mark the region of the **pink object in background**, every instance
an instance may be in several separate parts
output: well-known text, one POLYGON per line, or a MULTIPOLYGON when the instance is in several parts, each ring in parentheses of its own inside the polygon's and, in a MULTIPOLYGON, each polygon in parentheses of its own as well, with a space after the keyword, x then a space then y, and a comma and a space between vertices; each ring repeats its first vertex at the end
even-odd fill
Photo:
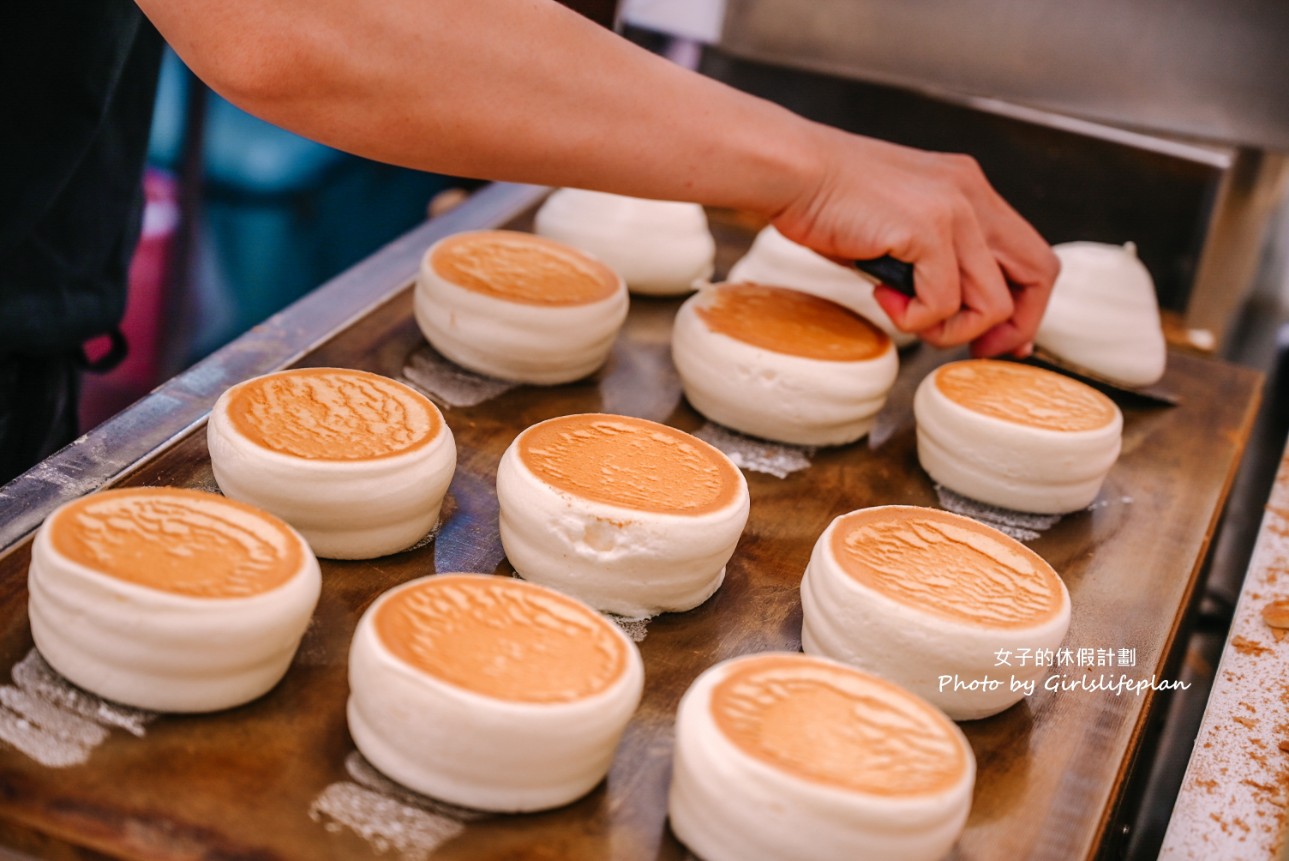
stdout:
MULTIPOLYGON (((169 263, 179 223, 178 190, 176 179, 166 172, 149 168, 144 176, 145 204, 141 236, 130 266, 126 309, 121 328, 128 345, 127 356, 116 368, 106 373, 87 373, 83 379, 80 416, 82 430, 89 430, 146 394, 162 381, 161 357, 164 346, 163 331, 169 263)), ((111 345, 105 336, 86 345, 87 356, 93 361, 103 356, 111 345)))

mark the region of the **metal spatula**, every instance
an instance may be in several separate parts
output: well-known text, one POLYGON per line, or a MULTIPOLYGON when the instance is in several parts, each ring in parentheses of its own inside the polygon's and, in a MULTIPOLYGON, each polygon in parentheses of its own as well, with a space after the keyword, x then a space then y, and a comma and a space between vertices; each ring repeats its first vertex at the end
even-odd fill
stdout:
MULTIPOLYGON (((1077 378, 1095 387, 1129 395, 1149 402, 1174 406, 1179 403, 1179 397, 1157 384, 1144 387, 1132 387, 1105 377, 1041 349, 1037 349, 1032 359, 1034 363, 1077 378)), ((881 258, 854 262, 856 268, 886 285, 911 298, 915 295, 913 265, 884 254, 881 258)))

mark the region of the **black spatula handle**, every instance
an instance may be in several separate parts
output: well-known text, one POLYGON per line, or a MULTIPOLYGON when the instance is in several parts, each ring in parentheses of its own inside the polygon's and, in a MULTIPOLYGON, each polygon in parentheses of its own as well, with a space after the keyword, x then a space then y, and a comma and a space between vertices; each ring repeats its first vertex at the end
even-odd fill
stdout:
POLYGON ((854 265, 859 270, 912 299, 916 294, 913 275, 914 271, 913 265, 887 255, 880 258, 856 261, 854 265))

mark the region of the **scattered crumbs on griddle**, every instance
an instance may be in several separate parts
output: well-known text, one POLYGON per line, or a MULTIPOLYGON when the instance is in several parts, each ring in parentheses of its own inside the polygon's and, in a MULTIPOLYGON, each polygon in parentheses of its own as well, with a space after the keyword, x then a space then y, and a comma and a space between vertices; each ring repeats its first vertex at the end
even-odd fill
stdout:
POLYGON ((468 822, 488 817, 484 812, 455 806, 417 793, 390 780, 379 772, 356 750, 346 757, 344 765, 350 779, 332 783, 315 798, 309 809, 309 817, 330 833, 340 833, 348 829, 371 845, 377 853, 395 852, 405 861, 425 861, 442 845, 460 834, 468 822))
POLYGON ((610 620, 619 626, 629 639, 638 644, 644 641, 647 635, 648 624, 653 617, 624 617, 612 614, 605 614, 610 620))
POLYGON ((940 484, 935 485, 940 505, 944 510, 967 517, 994 528, 1019 541, 1030 541, 1038 538, 1060 520, 1063 515, 1027 513, 1004 508, 979 501, 958 493, 940 484))
POLYGON ((797 446, 749 437, 717 424, 708 422, 694 432, 694 436, 708 443, 722 452, 737 466, 742 469, 771 475, 782 479, 793 473, 809 468, 816 448, 808 446, 797 446))
POLYGON ((94 749, 106 741, 114 729, 120 729, 136 737, 144 737, 146 725, 156 717, 155 713, 110 702, 72 685, 51 668, 34 648, 10 670, 13 684, 0 686, 0 739, 43 766, 54 768, 64 768, 84 764, 94 749))
POLYGON ((465 369, 451 362, 434 351, 426 344, 409 356, 402 372, 403 380, 429 397, 441 407, 458 408, 472 407, 498 396, 514 387, 514 383, 480 375, 465 369))

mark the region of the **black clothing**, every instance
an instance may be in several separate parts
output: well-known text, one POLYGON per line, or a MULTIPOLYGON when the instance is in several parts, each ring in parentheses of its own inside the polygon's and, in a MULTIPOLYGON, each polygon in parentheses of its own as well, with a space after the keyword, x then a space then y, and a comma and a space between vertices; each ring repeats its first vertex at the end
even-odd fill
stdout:
POLYGON ((0 181, 0 351, 34 354, 63 353, 78 347, 85 340, 113 329, 124 310, 126 272, 137 238, 142 202, 141 180, 160 58, 161 39, 130 0, 43 0, 29 4, 12 4, 0 32, 0 181))
POLYGON ((0 369, 0 446, 4 462, 37 430, 55 428, 61 444, 71 440, 66 428, 75 428, 75 391, 47 397, 35 390, 38 380, 63 379, 63 370, 76 361, 84 340, 113 331, 123 315, 128 267, 138 237, 143 201, 141 180, 163 42, 131 0, 41 0, 37 3, 11 4, 0 14, 0 369), (47 375, 34 362, 42 358, 52 363, 47 375))
POLYGON ((6 483, 75 438, 77 434, 77 413, 80 373, 80 356, 74 355, 33 357, 20 354, 0 358, 0 484, 6 483))

